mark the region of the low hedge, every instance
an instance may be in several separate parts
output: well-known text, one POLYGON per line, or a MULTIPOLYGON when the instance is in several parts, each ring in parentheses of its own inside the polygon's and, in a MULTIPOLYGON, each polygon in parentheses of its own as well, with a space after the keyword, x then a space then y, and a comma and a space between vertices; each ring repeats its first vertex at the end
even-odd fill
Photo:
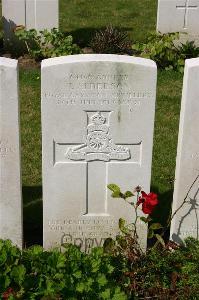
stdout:
POLYGON ((45 300, 60 299, 68 299, 72 300, 79 299, 112 299, 116 300, 131 299, 199 299, 199 241, 192 238, 188 238, 183 246, 178 247, 176 244, 170 242, 165 248, 159 246, 159 249, 150 248, 145 255, 130 249, 125 243, 116 246, 101 248, 95 248, 88 254, 82 253, 78 247, 66 244, 62 252, 58 248, 51 251, 46 251, 40 246, 33 246, 27 249, 21 250, 11 244, 9 240, 0 240, 0 291, 1 299, 23 299, 27 300, 40 299, 45 300))

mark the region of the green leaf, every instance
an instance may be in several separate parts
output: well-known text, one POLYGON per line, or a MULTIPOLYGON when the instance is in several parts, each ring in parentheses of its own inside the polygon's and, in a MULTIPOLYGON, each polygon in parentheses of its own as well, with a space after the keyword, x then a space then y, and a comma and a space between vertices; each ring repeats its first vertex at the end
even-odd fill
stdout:
POLYGON ((64 255, 60 254, 57 259, 57 266, 55 267, 60 268, 64 268, 65 267, 66 257, 64 255))
POLYGON ((113 192, 119 192, 120 194, 120 188, 115 184, 110 184, 106 186, 113 192))
POLYGON ((131 197, 135 195, 130 191, 126 191, 124 195, 125 199, 131 197))
POLYGON ((124 219, 120 218, 119 221, 119 228, 121 231, 122 232, 125 234, 128 234, 129 232, 129 231, 125 226, 126 221, 124 219))
POLYGON ((98 276, 97 281, 100 286, 105 286, 107 284, 107 280, 105 275, 103 274, 102 274, 98 276))
POLYGON ((82 273, 81 270, 77 270, 77 271, 73 273, 73 276, 78 279, 80 279, 82 277, 82 273))
POLYGON ((120 218, 119 221, 119 227, 120 229, 124 227, 126 222, 124 219, 120 218))
POLYGON ((76 287, 76 291, 80 292, 81 294, 85 289, 85 284, 83 282, 79 282, 76 287))
POLYGON ((5 288, 9 287, 10 283, 11 283, 10 276, 5 276, 4 274, 4 284, 5 288))
POLYGON ((115 289, 113 297, 110 299, 115 300, 127 300, 127 295, 122 291, 121 290, 119 287, 115 287, 117 288, 115 289))
POLYGON ((148 234, 148 239, 149 239, 153 238, 154 234, 154 231, 151 229, 149 229, 148 234))
POLYGON ((114 192, 113 192, 111 196, 114 198, 122 198, 122 193, 120 191, 116 191, 114 192))
POLYGON ((107 300, 111 299, 110 290, 108 287, 106 290, 100 293, 100 298, 104 299, 102 300, 107 300))
POLYGON ((0 266, 5 264, 5 263, 7 259, 7 255, 6 250, 7 249, 3 248, 0 253, 0 266))
POLYGON ((111 238, 106 238, 108 239, 105 239, 103 246, 104 252, 109 253, 107 252, 112 252, 112 250, 113 250, 115 245, 115 241, 111 238))
POLYGON ((144 222, 144 223, 148 223, 149 222, 148 218, 142 216, 141 218, 140 216, 140 220, 144 222))
POLYGON ((24 266, 22 265, 17 265, 19 266, 14 266, 11 272, 11 276, 14 280, 16 283, 20 285, 24 280, 26 272, 26 270, 24 266))
POLYGON ((110 274, 114 272, 115 268, 115 267, 110 264, 106 264, 107 273, 110 274))
POLYGON ((156 230, 163 228, 163 226, 159 223, 154 223, 150 225, 149 229, 156 230))
POLYGON ((155 236, 160 243, 161 243, 163 247, 165 247, 165 243, 163 239, 159 234, 155 234, 155 236))

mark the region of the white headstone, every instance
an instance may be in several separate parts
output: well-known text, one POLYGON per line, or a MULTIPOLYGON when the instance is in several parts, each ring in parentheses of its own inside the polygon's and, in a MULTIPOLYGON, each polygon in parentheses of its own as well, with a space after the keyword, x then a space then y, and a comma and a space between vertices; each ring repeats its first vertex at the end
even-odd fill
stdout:
POLYGON ((181 206, 186 195, 188 193, 187 201, 178 212, 173 219, 171 229, 171 237, 175 242, 180 242, 189 235, 199 239, 199 222, 198 217, 199 195, 199 178, 195 183, 192 188, 191 187, 194 181, 199 174, 199 136, 198 132, 199 124, 199 84, 198 86, 199 78, 199 59, 186 60, 184 78, 182 99, 179 132, 176 166, 173 206, 173 213, 181 206), (189 194, 188 192, 190 188, 191 188, 189 194))
MULTIPOLYGON (((154 62, 146 59, 115 55, 75 55, 71 56, 50 59, 42 61, 42 124, 43 146, 43 201, 44 223, 44 247, 48 248, 68 242, 80 245, 82 250, 87 251, 90 247, 102 245, 105 238, 110 236, 114 237, 118 231, 118 221, 120 217, 131 223, 135 217, 132 207, 120 199, 111 199, 111 193, 107 189, 107 184, 114 183, 120 186, 123 191, 131 189, 140 184, 147 193, 150 189, 151 164, 153 136, 156 84, 156 66, 154 62)), ((139 225, 138 231, 142 247, 145 248, 147 231, 145 225, 139 225)))
POLYGON ((50 30, 53 28, 58 28, 59 26, 59 1, 57 0, 26 0, 26 29, 28 30, 33 28, 39 31, 46 29, 50 30))
POLYGON ((19 128, 19 112, 18 89, 18 74, 17 61, 5 58, 0 58, 0 238, 13 240, 12 242, 22 248, 22 207, 20 162, 20 151, 19 128))
POLYGON ((199 0, 159 0, 158 3, 157 29, 160 33, 171 33, 176 32, 187 33, 188 35, 187 39, 194 40, 199 38, 199 0))
POLYGON ((12 34, 16 27, 21 25, 25 27, 27 30, 31 29, 35 29, 38 31, 46 29, 50 30, 53 28, 58 28, 59 22, 59 4, 58 0, 2 0, 2 8, 3 26, 6 39, 13 35, 12 34))

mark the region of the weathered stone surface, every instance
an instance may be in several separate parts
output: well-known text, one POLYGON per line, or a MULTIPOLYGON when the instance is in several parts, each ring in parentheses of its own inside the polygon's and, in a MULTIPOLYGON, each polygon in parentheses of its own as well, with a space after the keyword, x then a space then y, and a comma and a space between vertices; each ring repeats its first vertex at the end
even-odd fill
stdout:
POLYGON ((21 189, 20 155, 19 123, 19 112, 18 89, 18 78, 17 61, 5 58, 0 58, 0 238, 7 239, 11 239, 13 243, 22 248, 22 212, 21 189))
POLYGON ((173 204, 173 214, 182 204, 188 192, 187 201, 178 212, 173 219, 171 229, 171 237, 175 242, 180 242, 188 236, 199 237, 198 204, 199 206, 199 180, 198 178, 192 188, 190 188, 199 174, 199 138, 198 131, 199 117, 198 119, 199 111, 199 84, 198 86, 199 78, 199 59, 191 59, 186 61, 184 77, 183 89, 181 109, 180 120, 177 155, 176 166, 175 182, 173 204))
POLYGON ((159 0, 158 3, 157 27, 157 31, 163 33, 167 33, 178 32, 185 33, 188 35, 181 35, 181 39, 198 40, 199 38, 199 0, 159 0))
MULTIPOLYGON (((82 250, 87 251, 91 247, 103 244, 104 239, 110 236, 114 237, 118 231, 118 221, 120 217, 131 223, 135 217, 132 207, 120 199, 111 199, 111 193, 107 189, 107 184, 114 183, 120 186, 123 191, 131 189, 140 184, 147 193, 150 189, 151 163, 152 151, 156 85, 156 66, 154 62, 145 59, 114 55, 77 55, 46 60, 42 61, 42 129, 43 151, 43 201, 44 223, 44 247, 48 248, 70 242, 81 246, 82 250)), ((145 248, 147 231, 145 225, 139 225, 138 231, 143 248, 145 248)))

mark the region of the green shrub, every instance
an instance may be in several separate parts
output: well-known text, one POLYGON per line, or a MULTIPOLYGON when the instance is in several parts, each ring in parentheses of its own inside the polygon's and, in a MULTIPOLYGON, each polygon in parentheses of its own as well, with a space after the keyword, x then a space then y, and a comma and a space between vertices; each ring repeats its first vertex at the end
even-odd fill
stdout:
POLYGON ((8 241, 0 241, 0 293, 3 299, 9 299, 5 297, 13 295, 17 299, 49 299, 105 299, 126 300, 127 296, 116 283, 114 273, 122 273, 122 267, 119 262, 115 262, 112 256, 103 254, 103 248, 94 248, 89 255, 81 252, 78 247, 71 245, 66 246, 65 251, 61 252, 57 249, 48 252, 43 250, 41 246, 34 246, 21 252, 8 241))
POLYGON ((176 247, 176 244, 172 250, 173 244, 169 243, 166 248, 160 249, 153 248, 149 250, 146 256, 136 260, 128 259, 128 272, 124 274, 129 278, 128 292, 138 298, 154 297, 155 295, 159 299, 176 299, 183 300, 198 299, 199 291, 199 241, 197 241, 192 238, 187 238, 185 245, 186 246, 176 247), (169 244, 171 244, 171 248, 169 250, 169 244))
POLYGON ((110 243, 106 243, 106 247, 102 248, 94 248, 90 254, 82 253, 78 247, 71 245, 65 245, 65 249, 62 253, 57 249, 50 251, 44 251, 41 246, 34 246, 21 251, 16 247, 11 245, 10 241, 0 241, 0 299, 49 300, 60 300, 64 299, 75 300, 106 300, 149 299, 166 299, 185 300, 198 299, 199 291, 199 242, 190 237, 186 240, 185 245, 180 247, 173 243, 168 244, 166 248, 152 248, 145 254, 140 255, 131 248, 131 241, 127 234, 110 243))
POLYGON ((149 58, 153 60, 157 63, 158 67, 164 69, 169 70, 173 69, 178 71, 183 72, 185 59, 190 58, 199 57, 199 48, 195 46, 194 42, 188 42, 185 44, 181 44, 178 39, 179 39, 179 33, 167 34, 151 33, 147 39, 147 43, 137 43, 132 46, 134 53, 135 54, 145 58, 149 58))
POLYGON ((122 53, 128 53, 130 50, 130 44, 131 44, 128 38, 127 33, 116 28, 111 25, 109 25, 103 30, 98 31, 95 35, 91 41, 91 47, 95 53, 105 53, 109 54, 122 53))
POLYGON ((46 30, 40 31, 39 35, 35 29, 27 30, 23 29, 16 30, 15 34, 18 39, 24 44, 29 55, 33 58, 37 60, 59 56, 75 54, 81 53, 81 49, 77 45, 73 43, 73 39, 71 35, 67 35, 57 29, 53 29, 50 31, 46 30))

